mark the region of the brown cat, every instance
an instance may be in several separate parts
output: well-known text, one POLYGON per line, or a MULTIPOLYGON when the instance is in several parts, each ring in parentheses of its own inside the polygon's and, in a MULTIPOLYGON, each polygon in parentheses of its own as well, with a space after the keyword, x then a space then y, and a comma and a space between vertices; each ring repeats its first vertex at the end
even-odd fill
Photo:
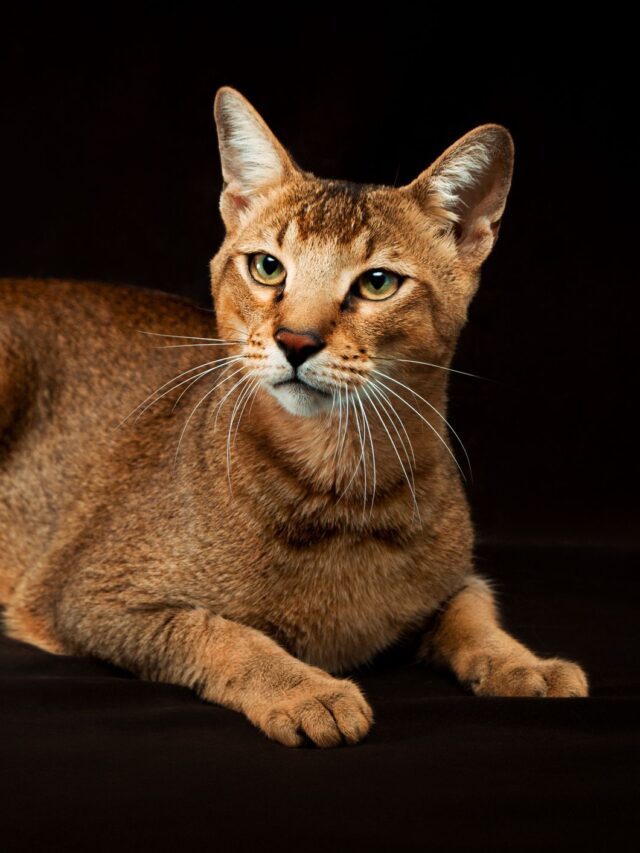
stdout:
POLYGON ((461 474, 445 426, 449 365, 485 260, 496 240, 511 182, 514 152, 509 130, 486 123, 463 136, 411 183, 399 188, 322 179, 300 169, 245 97, 227 85, 217 91, 214 106, 224 182, 220 207, 227 234, 210 267, 215 314, 160 292, 95 283, 5 279, 0 282, 0 591, 8 634, 56 654, 92 654, 153 680, 186 685, 207 700, 242 712, 269 737, 293 747, 307 736, 320 747, 360 741, 373 725, 373 712, 358 685, 340 674, 368 660, 409 631, 422 631, 419 659, 450 667, 478 696, 587 696, 587 678, 578 664, 559 658, 541 659, 501 629, 490 581, 474 572, 472 526, 461 474))

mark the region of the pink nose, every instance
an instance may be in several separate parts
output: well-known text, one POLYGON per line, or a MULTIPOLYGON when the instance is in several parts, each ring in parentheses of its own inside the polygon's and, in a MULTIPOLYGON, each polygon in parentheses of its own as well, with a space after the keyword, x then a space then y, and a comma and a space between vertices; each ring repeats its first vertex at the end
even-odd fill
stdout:
POLYGON ((296 367, 303 363, 309 357, 323 348, 325 344, 318 335, 313 332, 308 332, 298 333, 284 327, 280 327, 276 332, 274 337, 278 345, 292 366, 296 367))

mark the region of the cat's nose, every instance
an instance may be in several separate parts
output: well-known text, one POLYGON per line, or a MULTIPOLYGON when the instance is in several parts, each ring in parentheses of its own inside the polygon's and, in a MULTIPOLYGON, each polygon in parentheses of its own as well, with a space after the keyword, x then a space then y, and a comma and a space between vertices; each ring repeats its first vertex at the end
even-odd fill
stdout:
POLYGON ((300 365, 309 357, 323 348, 326 344, 318 335, 313 332, 309 332, 297 333, 285 327, 281 327, 275 332, 274 337, 278 345, 285 355, 290 364, 295 368, 300 365))

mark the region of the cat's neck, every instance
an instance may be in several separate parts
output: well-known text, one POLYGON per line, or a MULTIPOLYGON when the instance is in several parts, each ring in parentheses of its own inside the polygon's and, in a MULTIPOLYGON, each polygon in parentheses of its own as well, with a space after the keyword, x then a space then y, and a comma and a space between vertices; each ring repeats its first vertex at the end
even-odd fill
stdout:
MULTIPOLYGON (((251 415, 240 420, 233 458, 233 480, 242 485, 245 495, 249 494, 262 503, 266 497, 275 512, 276 504, 292 507, 303 504, 310 507, 329 522, 351 508, 371 507, 373 512, 392 501, 410 508, 428 496, 430 479, 436 469, 449 469, 453 454, 445 428, 447 376, 439 374, 412 379, 411 387, 424 401, 407 392, 402 395, 409 406, 388 394, 384 406, 379 398, 364 405, 365 419, 360 408, 351 407, 348 423, 345 411, 314 417, 301 417, 289 414, 266 390, 256 396, 251 415)), ((208 443, 210 466, 220 465, 221 437, 208 443)))

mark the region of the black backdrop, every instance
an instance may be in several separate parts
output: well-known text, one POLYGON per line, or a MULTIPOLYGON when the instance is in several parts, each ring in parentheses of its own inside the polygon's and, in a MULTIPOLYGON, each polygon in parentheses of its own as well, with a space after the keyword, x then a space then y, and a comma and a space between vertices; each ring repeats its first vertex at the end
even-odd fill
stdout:
POLYGON ((57 9, 6 25, 2 55, 3 100, 0 157, 3 169, 0 273, 89 278, 132 283, 187 295, 208 306, 208 262, 224 236, 217 208, 221 179, 211 102, 219 85, 234 85, 249 99, 302 166, 321 176, 399 185, 410 181, 451 143, 481 122, 503 122, 513 134, 516 150, 514 180, 498 244, 487 262, 453 366, 497 381, 452 376, 450 418, 470 453, 474 479, 468 490, 480 537, 490 540, 575 539, 598 541, 631 535, 636 507, 632 362, 635 333, 632 211, 635 139, 625 95, 629 66, 620 28, 613 39, 602 22, 598 31, 560 34, 542 24, 542 39, 529 20, 503 42, 461 41, 458 21, 423 8, 423 16, 374 21, 345 32, 339 18, 313 17, 294 26, 263 19, 182 13, 157 4, 141 16, 93 10, 90 16, 57 9), (524 32, 532 39, 526 51, 521 43, 524 32))
POLYGON ((208 306, 207 264, 223 237, 217 206, 221 183, 212 106, 217 87, 232 84, 249 99, 302 166, 322 176, 391 184, 407 183, 458 137, 482 122, 503 122, 515 136, 515 177, 498 243, 488 262, 453 366, 497 380, 489 382, 452 375, 450 416, 470 452, 475 481, 468 491, 480 536, 479 565, 496 581, 505 627, 542 656, 560 655, 581 662, 591 679, 588 700, 477 699, 450 675, 413 665, 400 648, 353 675, 375 707, 377 723, 365 742, 347 750, 289 750, 265 739, 240 714, 204 703, 183 687, 145 682, 99 660, 53 656, 0 635, 0 764, 4 768, 0 836, 8 850, 144 850, 213 845, 223 850, 441 850, 632 850, 637 808, 639 689, 635 377, 635 152, 631 25, 598 9, 592 22, 583 8, 564 32, 541 4, 488 21, 491 40, 465 11, 420 4, 420 18, 390 10, 383 21, 363 6, 356 24, 346 29, 344 9, 304 5, 275 18, 272 8, 241 9, 235 18, 165 4, 71 7, 58 3, 4 11, 0 36, 0 274, 72 277, 132 283, 186 295, 208 306))

